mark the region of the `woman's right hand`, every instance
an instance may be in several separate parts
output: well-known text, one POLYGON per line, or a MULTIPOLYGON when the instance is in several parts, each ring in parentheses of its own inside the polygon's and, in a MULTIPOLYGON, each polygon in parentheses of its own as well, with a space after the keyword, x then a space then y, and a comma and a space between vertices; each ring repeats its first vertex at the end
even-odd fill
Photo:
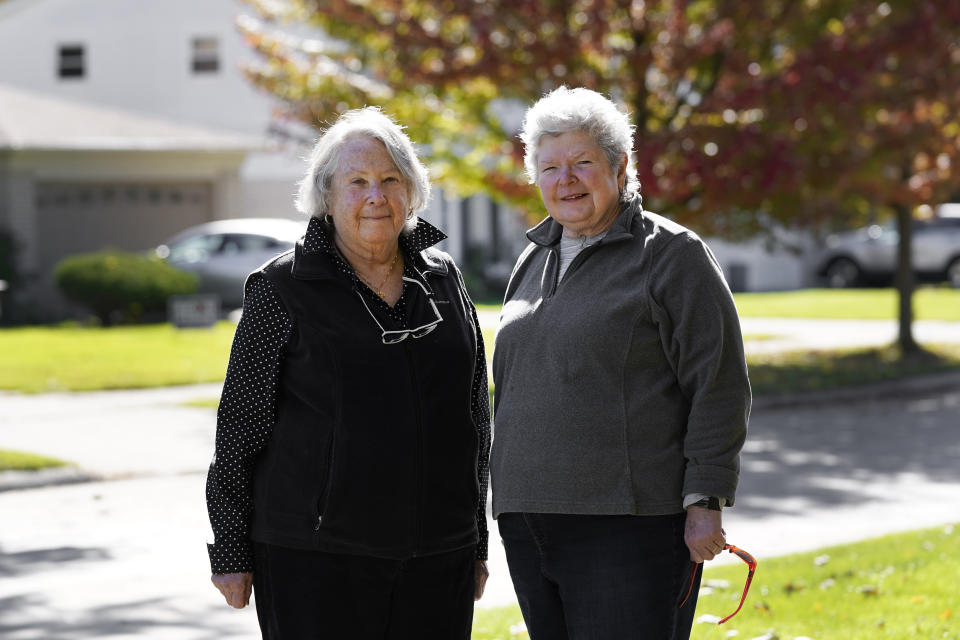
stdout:
POLYGON ((223 595, 229 605, 235 608, 240 609, 246 606, 249 602, 252 589, 253 573, 230 573, 228 574, 213 574, 210 579, 216 587, 223 595))

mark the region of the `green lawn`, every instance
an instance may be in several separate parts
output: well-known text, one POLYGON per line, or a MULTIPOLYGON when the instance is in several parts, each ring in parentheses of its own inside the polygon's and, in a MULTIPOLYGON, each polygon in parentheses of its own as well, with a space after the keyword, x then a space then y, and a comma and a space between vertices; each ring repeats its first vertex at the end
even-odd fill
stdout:
MULTIPOLYGON (((10 328, 0 330, 0 388, 32 393, 48 391, 138 388, 221 381, 224 374, 234 327, 225 321, 210 329, 176 329, 166 324, 103 328, 67 326, 10 328)), ((933 354, 899 363, 892 348, 750 356, 748 360, 757 393, 813 389, 960 368, 960 350, 953 346, 930 347, 933 354)), ((870 290, 806 290, 793 292, 737 294, 736 299, 742 315, 793 317, 894 318, 895 296, 893 290, 870 290)), ((928 287, 918 291, 916 298, 916 318, 960 321, 960 290, 928 287)), ((488 358, 492 355, 493 329, 483 329, 488 358)), ((770 339, 769 335, 744 336, 747 341, 770 339)), ((486 306, 489 310, 498 311, 499 306, 486 306)))
MULTIPOLYGON (((775 558, 758 558, 758 569, 742 612, 722 626, 706 622, 694 624, 692 640, 719 640, 733 637, 747 639, 762 638, 834 640, 912 640, 916 638, 960 640, 960 601, 957 597, 957 578, 960 574, 960 526, 950 526, 875 539, 806 553, 775 558)), ((713 616, 720 618, 734 611, 746 576, 746 565, 739 563, 707 568, 698 605, 696 617, 713 616)), ((473 640, 520 640, 528 637, 519 624, 522 619, 517 606, 476 611, 473 640)), ((750 541, 737 541, 748 550, 750 541)))
MULTIPOLYGON (((893 289, 808 289, 796 291, 763 293, 739 293, 734 296, 739 313, 742 317, 861 319, 893 319, 897 317, 898 296, 893 289)), ((960 290, 940 287, 923 287, 918 289, 913 299, 915 320, 960 321, 960 290)))
POLYGON ((140 388, 220 381, 224 376, 230 346, 235 326, 225 321, 210 329, 177 329, 168 324, 101 328, 74 327, 70 326, 10 328, 0 330, 0 388, 32 393, 48 391, 140 388))
POLYGON ((189 400, 180 404, 183 406, 196 408, 217 409, 219 404, 219 397, 203 397, 189 400))
POLYGON ((499 314, 501 308, 501 304, 492 304, 478 303, 474 306, 479 310, 494 312, 499 314))
MULTIPOLYGON (((878 289, 808 289, 795 291, 734 294, 739 314, 744 317, 821 318, 844 319, 893 319, 897 317, 897 294, 893 288, 878 289)), ((943 287, 926 286, 918 288, 913 299, 915 319, 923 320, 960 321, 960 290, 943 287)), ((478 308, 499 313, 500 305, 478 305, 478 308)))
POLYGON ((907 358, 899 358, 899 348, 892 346, 884 347, 821 351, 795 351, 783 353, 749 354, 747 360, 752 388, 755 395, 809 391, 891 380, 915 375, 960 370, 960 344, 944 345, 926 345, 925 350, 907 358))
MULTIPOLYGON (((488 358, 492 358, 492 349, 494 344, 495 334, 495 329, 483 328, 482 331, 483 338, 488 358)), ((756 334, 744 334, 742 339, 746 342, 759 342, 778 339, 780 336, 773 334, 764 334, 758 333, 756 334)))
POLYGON ((46 468, 66 466, 68 463, 62 460, 29 453, 4 449, 0 449, 0 472, 5 471, 31 471, 46 468))

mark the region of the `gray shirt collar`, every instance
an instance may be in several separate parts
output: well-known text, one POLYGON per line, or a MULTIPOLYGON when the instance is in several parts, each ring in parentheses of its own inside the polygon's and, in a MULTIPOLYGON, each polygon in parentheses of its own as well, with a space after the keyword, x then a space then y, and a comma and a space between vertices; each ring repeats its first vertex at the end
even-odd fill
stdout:
MULTIPOLYGON (((619 214, 603 239, 607 242, 633 237, 631 229, 635 217, 643 212, 642 200, 639 194, 635 194, 631 200, 622 204, 619 214)), ((558 245, 564 228, 552 217, 548 217, 527 232, 526 236, 532 243, 545 247, 552 247, 558 245)))

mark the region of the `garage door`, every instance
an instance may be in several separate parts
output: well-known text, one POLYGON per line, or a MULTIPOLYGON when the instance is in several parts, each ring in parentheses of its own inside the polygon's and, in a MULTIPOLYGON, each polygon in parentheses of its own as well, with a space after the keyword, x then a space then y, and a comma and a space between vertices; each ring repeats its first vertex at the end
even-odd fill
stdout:
POLYGON ((150 184, 37 183, 36 204, 39 243, 38 252, 44 269, 50 272, 57 261, 69 254, 94 251, 109 247, 135 251, 153 247, 183 229, 212 219, 211 186, 205 183, 150 184))

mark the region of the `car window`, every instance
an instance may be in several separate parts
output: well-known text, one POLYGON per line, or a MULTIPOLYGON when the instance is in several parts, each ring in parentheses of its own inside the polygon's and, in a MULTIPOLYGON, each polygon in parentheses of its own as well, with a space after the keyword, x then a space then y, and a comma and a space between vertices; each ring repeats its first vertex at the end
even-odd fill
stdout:
POLYGON ((277 242, 272 238, 265 236, 249 234, 225 234, 220 250, 223 254, 228 255, 244 252, 265 250, 277 246, 277 242))
POLYGON ((214 234, 210 235, 203 235, 193 236, 171 246, 168 259, 172 262, 187 263, 194 263, 203 261, 207 259, 212 255, 220 250, 224 238, 222 234, 214 234))

